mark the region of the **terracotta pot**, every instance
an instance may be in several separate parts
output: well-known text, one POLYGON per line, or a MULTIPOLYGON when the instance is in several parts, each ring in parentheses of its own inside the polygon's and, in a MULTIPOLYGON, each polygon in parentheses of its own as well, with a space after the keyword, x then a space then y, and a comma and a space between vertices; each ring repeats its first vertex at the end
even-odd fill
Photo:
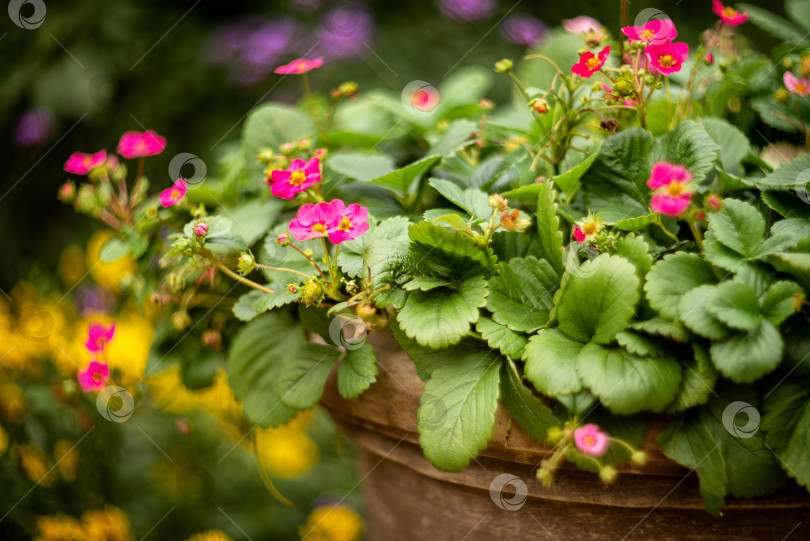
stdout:
POLYGON ((643 448, 648 454, 648 463, 641 468, 631 465, 620 467, 617 482, 605 487, 596 475, 567 465, 557 473, 553 487, 545 489, 535 476, 536 465, 550 453, 550 447, 538 443, 513 423, 507 435, 508 415, 499 407, 489 446, 466 468, 457 474, 438 471, 424 458, 418 440, 416 413, 424 383, 415 373, 414 365, 389 333, 374 333, 367 339, 374 347, 380 364, 377 382, 358 399, 344 400, 337 391, 335 370, 330 376, 322 401, 339 424, 357 444, 364 487, 369 541, 476 540, 511 539, 590 540, 648 539, 663 540, 789 540, 810 539, 810 496, 791 480, 777 492, 762 498, 729 500, 720 518, 707 514, 699 494, 698 476, 665 457, 654 440, 665 424, 663 418, 650 418, 651 428, 643 448), (498 490, 499 483, 514 480, 498 490))

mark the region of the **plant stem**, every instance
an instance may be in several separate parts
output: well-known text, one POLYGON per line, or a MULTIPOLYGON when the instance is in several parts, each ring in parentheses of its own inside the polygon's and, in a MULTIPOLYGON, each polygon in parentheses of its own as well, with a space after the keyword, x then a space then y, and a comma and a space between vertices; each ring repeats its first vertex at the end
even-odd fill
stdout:
MULTIPOLYGON (((145 159, 144 157, 140 157, 138 160, 136 176, 135 177, 136 180, 142 177, 143 176, 145 159)), ((178 179, 174 179, 172 180, 176 180, 178 179)))
POLYGON ((694 220, 688 220, 689 227, 701 252, 703 252, 704 248, 702 235, 696 224, 694 220))
POLYGON ((219 259, 212 259, 220 270, 235 280, 255 289, 257 289, 266 293, 275 293, 275 291, 270 289, 240 275, 233 271, 218 260, 219 259))
POLYGON ((661 218, 660 213, 657 217, 656 223, 662 231, 676 242, 676 244, 680 242, 680 241, 677 236, 673 234, 665 227, 661 221, 661 218))
POLYGON ((268 266, 260 264, 256 264, 256 267, 261 268, 268 270, 275 271, 280 271, 293 273, 303 277, 307 279, 310 277, 309 276, 301 272, 292 269, 277 267, 268 266))
POLYGON ((307 259, 310 264, 318 271, 325 283, 327 280, 324 274, 321 270, 319 266, 312 260, 313 259, 296 246, 293 244, 288 245, 294 249, 307 259))
POLYGON ((333 265, 330 257, 329 250, 325 237, 321 237, 325 255, 326 261, 327 267, 328 265, 330 287, 333 289, 335 288, 335 279, 333 265))

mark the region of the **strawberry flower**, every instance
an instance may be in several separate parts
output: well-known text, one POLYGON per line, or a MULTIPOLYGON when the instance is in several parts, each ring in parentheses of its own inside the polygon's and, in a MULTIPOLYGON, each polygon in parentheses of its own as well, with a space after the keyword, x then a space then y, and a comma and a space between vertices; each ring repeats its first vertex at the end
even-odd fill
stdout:
POLYGON ((806 77, 798 78, 791 72, 787 71, 784 73, 783 80, 784 84, 788 91, 802 97, 810 95, 810 82, 806 77))
POLYGON ((316 156, 307 161, 300 159, 293 159, 290 164, 288 170, 274 170, 271 174, 272 185, 271 190, 272 194, 283 199, 292 199, 298 193, 306 190, 321 180, 319 160, 316 156))
POLYGON ((722 23, 732 26, 738 26, 744 23, 748 20, 748 14, 745 12, 737 10, 729 6, 723 6, 720 0, 713 0, 713 12, 720 17, 722 23))
POLYGON ((606 46, 596 55, 589 51, 582 54, 579 61, 571 67, 571 72, 585 78, 589 78, 596 72, 600 70, 605 63, 610 51, 610 46, 606 46))
POLYGON ((665 75, 669 75, 680 71, 683 63, 688 60, 689 45, 685 43, 676 43, 666 42, 664 43, 648 45, 644 51, 647 58, 650 64, 651 71, 665 75))
POLYGON ((660 161, 653 166, 650 178, 647 182, 648 187, 656 191, 651 200, 651 208, 654 212, 675 217, 680 216, 687 208, 691 200, 692 193, 688 184, 693 178, 691 173, 682 166, 660 161))
POLYGON ((346 207, 343 201, 337 199, 332 201, 333 209, 342 217, 335 229, 329 231, 329 238, 330 242, 337 244, 348 240, 352 240, 362 235, 369 229, 369 225, 367 221, 368 215, 368 208, 355 203, 346 207))
POLYGON ((295 238, 300 241, 328 236, 329 232, 336 230, 343 217, 333 206, 331 203, 323 202, 315 204, 305 204, 298 210, 297 217, 290 222, 289 229, 295 238))
POLYGON ((124 133, 120 138, 117 152, 125 158, 131 159, 150 156, 160 154, 164 149, 166 145, 166 138, 159 135, 154 130, 148 130, 144 132, 130 131, 124 133))
POLYGON ((183 177, 174 182, 173 186, 162 191, 159 197, 161 205, 165 208, 175 205, 178 202, 185 196, 187 189, 187 181, 183 177))
POLYGON ((109 327, 105 327, 103 324, 97 323, 92 323, 88 330, 88 335, 85 346, 90 353, 96 353, 103 352, 107 344, 113 339, 115 332, 115 323, 112 323, 109 327))
POLYGON ((104 165, 107 158, 107 153, 105 149, 96 153, 90 154, 79 152, 74 152, 65 163, 63 168, 66 172, 75 174, 86 175, 90 170, 104 165))
POLYGON ((591 17, 582 15, 584 16, 578 16, 572 19, 566 19, 562 20, 562 25, 565 31, 574 34, 578 34, 592 32, 590 31, 597 33, 603 30, 603 27, 599 21, 591 17))
POLYGON ((661 44, 672 40, 678 35, 674 25, 670 19, 666 18, 664 19, 654 19, 641 26, 630 26, 620 29, 627 36, 630 43, 637 42, 661 44))
POLYGON ((323 63, 323 58, 320 57, 312 60, 301 58, 294 60, 288 64, 277 67, 274 72, 278 74, 298 74, 305 73, 314 69, 321 67, 323 63))
POLYGON ((91 361, 86 369, 78 372, 77 377, 78 381, 81 386, 84 393, 103 390, 109 378, 109 368, 107 364, 91 361))
POLYGON ((580 244, 594 239, 602 228, 602 222, 600 218, 589 213, 588 217, 574 224, 573 235, 574 239, 580 244))
POLYGON ((604 432, 595 424, 590 423, 578 428, 574 430, 574 441, 577 448, 583 453, 595 457, 601 457, 607 452, 610 445, 610 440, 608 435, 604 432))

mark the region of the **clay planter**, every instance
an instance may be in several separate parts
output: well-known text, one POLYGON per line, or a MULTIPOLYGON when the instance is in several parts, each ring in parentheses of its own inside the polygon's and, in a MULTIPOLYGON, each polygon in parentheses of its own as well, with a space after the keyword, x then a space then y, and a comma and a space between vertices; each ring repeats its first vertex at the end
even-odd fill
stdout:
POLYGON ((437 471, 423 456, 418 441, 416 412, 424 383, 416 374, 413 364, 390 333, 374 333, 367 339, 375 348, 380 368, 376 383, 357 399, 345 400, 338 393, 333 370, 321 401, 357 445, 366 504, 369 541, 478 540, 521 539, 578 540, 699 540, 789 540, 810 539, 810 496, 792 481, 772 495, 748 500, 728 500, 721 517, 713 517, 706 512, 699 494, 698 476, 663 456, 652 434, 661 432, 663 420, 653 419, 644 447, 649 459, 645 467, 626 466, 618 468, 621 474, 613 486, 605 487, 596 475, 567 465, 557 473, 553 487, 545 488, 535 479, 534 468, 551 449, 534 441, 529 435, 514 424, 506 436, 507 413, 500 407, 489 445, 469 466, 457 474, 437 471), (501 474, 512 475, 498 480, 518 479, 500 489, 493 481, 501 474), (515 493, 525 483, 527 498, 515 493))

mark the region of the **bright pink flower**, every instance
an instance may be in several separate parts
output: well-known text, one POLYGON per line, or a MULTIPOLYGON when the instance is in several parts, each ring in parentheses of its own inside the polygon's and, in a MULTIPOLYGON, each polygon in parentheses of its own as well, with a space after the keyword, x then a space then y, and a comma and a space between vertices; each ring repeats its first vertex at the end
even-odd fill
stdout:
POLYGON ((331 203, 322 202, 317 204, 305 204, 298 211, 297 217, 290 222, 289 228, 294 237, 300 241, 315 238, 326 237, 330 231, 335 231, 343 218, 342 214, 338 213, 331 203))
POLYGON ((783 81, 786 88, 791 92, 803 97, 810 94, 810 81, 806 78, 797 78, 792 72, 786 71, 783 77, 783 81))
POLYGON ((574 430, 574 441, 578 449, 585 454, 596 457, 601 457, 607 452, 610 445, 610 440, 608 435, 604 432, 595 424, 590 423, 578 428, 574 430))
POLYGON ((162 191, 159 197, 162 206, 166 208, 174 205, 178 202, 185 196, 187 189, 187 181, 183 177, 174 182, 173 186, 162 191))
POLYGON ((77 378, 82 388, 83 392, 87 393, 93 391, 99 391, 104 388, 109 377, 109 368, 107 364, 91 361, 86 369, 78 371, 77 378))
POLYGON ((106 149, 93 154, 87 154, 80 152, 74 152, 65 163, 63 168, 66 172, 83 175, 87 174, 90 170, 101 166, 105 163, 107 156, 106 149))
POLYGON ((194 233, 198 238, 203 237, 207 234, 209 230, 209 225, 204 222, 199 222, 194 228, 194 233))
POLYGON ((323 63, 323 58, 320 57, 313 60, 309 60, 301 58, 294 60, 288 64, 277 67, 274 72, 278 74, 299 74, 307 72, 313 69, 321 67, 323 63))
POLYGON ((291 243, 290 238, 288 233, 282 233, 278 235, 277 240, 278 245, 282 247, 286 247, 287 246, 291 243))
POLYGON ((579 75, 584 78, 589 78, 603 66, 610 52, 610 46, 607 46, 599 52, 598 56, 589 51, 586 52, 581 55, 579 62, 572 66, 571 72, 579 75))
POLYGON ((590 31, 597 33, 603 29, 603 28, 600 22, 592 18, 587 16, 578 16, 572 19, 562 19, 562 26, 567 32, 575 34, 586 33, 590 31))
POLYGON ((109 327, 105 327, 103 324, 97 323, 91 323, 88 330, 88 337, 85 343, 85 346, 89 352, 94 353, 103 352, 106 346, 113 338, 115 331, 115 323, 112 323, 109 327))
POLYGON ((648 186, 656 191, 651 200, 651 209, 655 212, 666 215, 676 217, 682 214, 690 203, 692 194, 688 184, 692 179, 692 174, 681 166, 660 161, 653 166, 650 179, 646 182, 648 186))
POLYGON ((335 228, 328 232, 330 242, 337 244, 348 240, 352 240, 362 235, 369 229, 369 225, 367 221, 368 215, 368 208, 355 203, 346 207, 343 201, 336 199, 331 202, 333 208, 341 217, 341 219, 335 228))
POLYGON ((152 130, 148 130, 144 132, 130 131, 124 133, 120 138, 117 152, 125 158, 130 159, 141 157, 145 157, 159 154, 163 151, 166 145, 166 139, 152 130))
POLYGON ((646 47, 644 52, 650 64, 651 72, 667 75, 678 72, 681 68, 683 63, 688 59, 689 46, 685 43, 675 43, 668 42, 659 44, 653 44, 646 47))
POLYGON ((713 65, 715 59, 713 53, 709 52, 710 53, 707 53, 705 57, 705 61, 707 65, 713 65))
POLYGON ((674 25, 670 19, 666 18, 661 20, 655 19, 651 20, 642 26, 631 26, 620 29, 628 37, 628 41, 631 43, 635 41, 647 43, 664 43, 672 40, 678 35, 674 25))
POLYGON ((720 0, 713 0, 713 12, 720 17, 722 22, 731 26, 737 26, 745 23, 748 19, 748 14, 737 10, 729 6, 723 6, 720 0))
POLYGON ((319 161, 317 157, 306 161, 299 159, 293 159, 290 164, 288 170, 276 170, 272 171, 271 176, 272 182, 271 193, 275 196, 285 199, 292 199, 298 193, 306 190, 321 180, 319 161))
POLYGON ((582 243, 586 240, 586 236, 582 229, 578 226, 575 226, 573 232, 573 236, 577 243, 582 243))

